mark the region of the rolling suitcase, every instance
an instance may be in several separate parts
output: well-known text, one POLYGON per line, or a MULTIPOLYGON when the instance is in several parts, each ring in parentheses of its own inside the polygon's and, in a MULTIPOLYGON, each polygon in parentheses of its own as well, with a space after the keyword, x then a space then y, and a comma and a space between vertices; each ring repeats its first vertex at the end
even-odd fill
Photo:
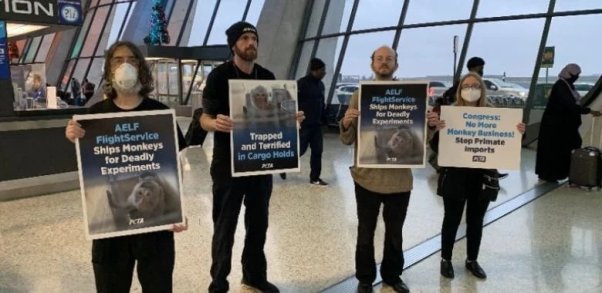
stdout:
POLYGON ((599 147, 602 145, 602 133, 600 137, 600 143, 598 147, 592 146, 593 144, 596 118, 592 118, 592 126, 590 140, 590 146, 574 150, 572 151, 569 174, 569 183, 575 186, 589 188, 598 188, 602 187, 602 154, 599 147))

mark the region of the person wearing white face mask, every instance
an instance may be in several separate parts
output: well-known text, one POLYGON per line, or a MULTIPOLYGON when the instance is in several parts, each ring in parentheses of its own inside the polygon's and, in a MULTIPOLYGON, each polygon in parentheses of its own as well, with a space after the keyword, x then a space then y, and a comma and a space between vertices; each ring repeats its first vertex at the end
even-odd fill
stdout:
MULTIPOLYGON (((174 237, 173 232, 180 232, 187 229, 187 225, 173 225, 172 231, 164 231, 94 240, 92 246, 92 260, 97 292, 129 292, 135 263, 137 263, 137 273, 143 292, 172 292, 172 277, 175 260, 174 237)), ((139 49, 132 42, 116 42, 106 52, 103 77, 105 81, 103 88, 106 99, 95 104, 89 108, 88 113, 104 113, 170 109, 167 106, 146 96, 153 90, 153 79, 148 65, 139 49)), ((66 138, 72 142, 86 135, 80 124, 73 120, 69 120, 65 133, 66 138)), ((186 147, 185 140, 178 126, 178 142, 180 150, 186 147)))
MULTIPOLYGON (((460 224, 465 204, 467 206, 466 217, 467 258, 465 264, 466 268, 477 278, 484 279, 488 277, 477 261, 482 236, 483 220, 490 201, 494 201, 496 197, 485 197, 480 192, 486 178, 496 178, 497 171, 490 169, 444 167, 440 173, 437 191, 438 195, 443 196, 444 208, 444 216, 441 235, 441 256, 440 271, 441 275, 447 278, 454 278, 454 271, 451 263, 453 246, 455 242, 457 230, 460 224)), ((470 72, 461 79, 457 90, 455 106, 488 107, 485 93, 484 84, 479 74, 470 72)), ((517 124, 517 129, 521 134, 525 132, 525 124, 521 122, 517 124)), ((445 128, 445 121, 439 120, 436 124, 438 130, 445 128)))

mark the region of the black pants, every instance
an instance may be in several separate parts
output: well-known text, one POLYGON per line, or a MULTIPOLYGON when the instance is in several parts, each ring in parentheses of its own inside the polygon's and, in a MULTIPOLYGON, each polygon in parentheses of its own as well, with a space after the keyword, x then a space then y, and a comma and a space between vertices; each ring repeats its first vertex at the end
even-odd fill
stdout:
POLYGON ((410 197, 410 192, 406 192, 389 194, 384 194, 372 192, 355 183, 355 188, 358 219, 358 234, 356 248, 356 278, 362 283, 372 283, 376 277, 376 265, 374 257, 374 234, 381 204, 384 206, 383 211, 383 218, 385 225, 385 237, 383 257, 381 268, 381 277, 384 282, 392 285, 398 283, 403 270, 404 260, 402 244, 403 240, 402 235, 402 230, 405 219, 410 197))
POLYGON ((305 126, 300 129, 300 156, 303 156, 307 150, 308 146, 311 148, 310 169, 311 167, 310 176, 310 180, 314 181, 319 179, 321 174, 321 160, 323 149, 323 135, 321 126, 305 126))
POLYGON ((265 255, 263 250, 268 226, 268 216, 269 202, 272 190, 272 175, 263 175, 235 178, 224 176, 213 176, 213 214, 214 232, 212 242, 212 263, 211 270, 212 282, 209 288, 209 292, 227 292, 229 288, 227 277, 231 270, 232 250, 237 223, 242 203, 246 206, 245 221, 246 235, 242 258, 243 279, 252 284, 261 283, 267 281, 267 264, 265 255))
POLYGON ((137 261, 137 275, 144 292, 172 292, 172 277, 175 259, 174 240, 173 232, 167 231, 162 231, 136 235, 94 240, 92 246, 92 260, 97 292, 104 293, 126 293, 130 292, 134 266, 137 261))
POLYGON ((478 196, 478 188, 471 188, 465 200, 460 200, 447 197, 443 197, 445 213, 442 228, 441 246, 442 248, 441 253, 442 259, 451 260, 453 247, 455 242, 457 232, 462 216, 465 204, 467 205, 466 214, 466 221, 467 229, 466 233, 467 243, 467 260, 477 260, 482 236, 483 224, 483 220, 490 201, 487 199, 480 199, 478 196))

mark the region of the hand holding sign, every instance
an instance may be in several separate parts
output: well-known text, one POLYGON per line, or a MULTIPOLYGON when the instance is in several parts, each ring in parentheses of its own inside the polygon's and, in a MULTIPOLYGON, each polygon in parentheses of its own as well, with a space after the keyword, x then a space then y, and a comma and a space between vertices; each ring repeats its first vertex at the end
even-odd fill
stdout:
POLYGON ((439 114, 437 112, 429 111, 427 114, 427 119, 429 127, 433 127, 437 130, 443 129, 445 126, 445 122, 444 120, 440 120, 439 114))
POLYGON ((65 130, 65 134, 66 138, 70 140, 73 143, 75 143, 75 140, 81 138, 85 135, 85 131, 81 126, 79 123, 72 119, 70 119, 65 130))
POLYGON ((224 132, 228 133, 232 130, 233 126, 233 122, 231 118, 228 116, 220 114, 218 114, 215 120, 215 126, 216 131, 224 132))
POLYGON ((345 128, 349 128, 353 120, 358 118, 360 113, 358 109, 352 108, 348 108, 343 118, 343 127, 345 128))

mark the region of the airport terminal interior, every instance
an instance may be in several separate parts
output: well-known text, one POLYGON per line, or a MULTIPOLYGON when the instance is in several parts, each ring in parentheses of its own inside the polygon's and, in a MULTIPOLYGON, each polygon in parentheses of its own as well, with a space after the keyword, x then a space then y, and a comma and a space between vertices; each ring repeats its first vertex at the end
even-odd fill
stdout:
MULTIPOLYGON (((85 114, 88 107, 104 99, 102 78, 105 50, 118 39, 134 42, 146 56, 154 78, 154 90, 148 95, 175 110, 177 124, 184 134, 195 124, 195 110, 202 108, 202 95, 208 73, 231 57, 224 30, 241 19, 258 27, 258 63, 272 71, 278 80, 296 80, 308 74, 310 59, 319 58, 325 62, 325 96, 324 147, 321 177, 329 186, 310 185, 310 151, 300 158, 300 172, 289 172, 285 180, 274 174, 265 252, 268 264, 268 279, 284 292, 356 292, 358 284, 355 274, 355 255, 358 221, 354 182, 349 169, 354 163, 354 147, 341 143, 338 126, 353 94, 363 82, 375 79, 369 63, 372 52, 385 44, 398 52, 397 80, 427 84, 426 106, 433 107, 446 89, 467 72, 466 63, 473 55, 485 59, 483 79, 488 103, 498 108, 520 109, 527 129, 522 139, 519 168, 498 170, 509 175, 500 180, 500 193, 485 215, 479 262, 488 275, 486 279, 477 278, 464 268, 466 253, 466 225, 463 218, 458 231, 452 262, 456 275, 452 280, 440 275, 443 200, 437 193, 438 172, 426 160, 423 167, 412 168, 414 181, 403 231, 404 269, 401 277, 413 292, 602 292, 602 190, 574 186, 566 179, 553 182, 539 180, 535 168, 540 124, 552 86, 565 65, 576 62, 582 70, 574 86, 581 98, 576 102, 599 112, 602 108, 602 60, 599 56, 602 14, 602 2, 587 0, 396 0, 107 0, 37 1, 4 1, 0 6, 0 28, 5 29, 0 76, 0 293, 33 292, 95 292, 90 241, 86 237, 76 149, 65 137, 65 126, 72 115, 85 114), (41 77, 44 97, 30 87, 37 76, 41 77)), ((210 170, 215 135, 210 132, 201 142, 180 151, 183 207, 189 230, 175 234, 175 266, 172 292, 206 292, 211 281, 212 185, 210 170)), ((241 284, 241 257, 245 236, 244 205, 236 229, 229 283, 231 292, 254 292, 241 284)), ((580 131, 584 146, 602 147, 602 119, 583 114, 580 131)), ((374 239, 376 264, 381 265, 385 226, 380 216, 374 239)), ((375 292, 395 292, 378 275, 373 285, 375 292)), ((130 292, 143 292, 135 276, 130 292)))

